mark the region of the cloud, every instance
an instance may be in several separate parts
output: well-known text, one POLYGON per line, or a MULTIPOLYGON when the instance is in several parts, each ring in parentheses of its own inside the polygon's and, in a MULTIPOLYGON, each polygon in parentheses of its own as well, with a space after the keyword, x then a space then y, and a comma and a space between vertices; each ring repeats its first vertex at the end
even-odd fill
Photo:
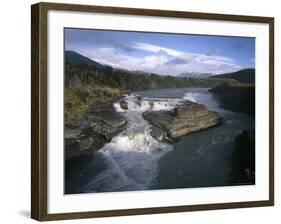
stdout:
POLYGON ((190 63, 186 60, 182 58, 178 57, 176 58, 174 58, 166 62, 165 65, 176 65, 183 64, 187 64, 190 63))
POLYGON ((208 51, 206 53, 207 56, 210 56, 215 55, 219 53, 219 48, 212 48, 208 49, 208 51))
POLYGON ((98 57, 105 58, 103 57, 107 58, 112 56, 116 54, 116 52, 114 48, 110 48, 108 47, 106 48, 101 48, 97 49, 95 53, 98 55, 100 56, 98 57))
POLYGON ((134 51, 135 51, 135 49, 129 45, 127 44, 125 44, 121 42, 114 38, 110 37, 101 36, 101 37, 96 38, 95 42, 98 44, 108 45, 113 47, 116 48, 123 50, 125 52, 130 53, 134 51))
POLYGON ((115 49, 115 48, 110 47, 107 47, 103 48, 93 49, 81 52, 80 50, 80 54, 86 55, 93 60, 103 64, 106 64, 116 68, 121 68, 131 70, 136 70, 135 67, 136 66, 141 63, 141 59, 136 57, 131 56, 127 54, 122 54, 115 49))
POLYGON ((138 54, 134 54, 134 56, 125 52, 118 51, 116 47, 102 47, 95 49, 89 49, 79 52, 84 55, 85 55, 98 62, 110 65, 117 68, 122 68, 130 70, 139 70, 147 72, 156 73, 162 75, 177 75, 188 72, 208 73, 219 74, 233 72, 242 69, 242 66, 238 65, 232 58, 222 56, 201 54, 188 52, 183 52, 168 48, 145 43, 141 43, 133 43, 130 47, 140 50, 146 51, 146 56, 137 56, 138 54))
POLYGON ((144 43, 139 42, 135 42, 132 46, 132 47, 137 49, 146 51, 150 52, 157 53, 165 52, 170 55, 177 56, 184 54, 184 52, 177 51, 169 48, 162 47, 155 45, 144 43))

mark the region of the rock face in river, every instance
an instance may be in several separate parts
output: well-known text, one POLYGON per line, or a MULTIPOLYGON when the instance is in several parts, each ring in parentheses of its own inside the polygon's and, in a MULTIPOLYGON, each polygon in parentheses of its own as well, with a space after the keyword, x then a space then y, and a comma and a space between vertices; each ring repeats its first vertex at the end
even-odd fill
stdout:
POLYGON ((255 85, 253 84, 241 83, 237 81, 231 81, 233 82, 228 82, 214 88, 210 90, 218 100, 220 102, 220 106, 226 109, 232 110, 245 113, 253 117, 255 117, 255 85))
POLYGON ((124 100, 121 100, 120 103, 120 107, 125 110, 128 110, 128 102, 124 100))
POLYGON ((66 159, 79 155, 83 152, 87 153, 93 151, 95 151, 102 147, 105 143, 110 141, 121 129, 127 122, 125 118, 119 115, 113 111, 101 111, 97 112, 93 112, 86 117, 76 122, 71 125, 66 125, 64 137, 65 137, 66 159))
POLYGON ((153 137, 160 141, 169 139, 173 139, 173 140, 185 135, 212 127, 217 125, 221 123, 222 119, 217 112, 210 111, 203 105, 191 102, 187 102, 183 105, 181 105, 171 111, 156 111, 144 113, 144 119, 148 120, 153 127, 151 133, 153 137))
POLYGON ((79 166, 78 168, 77 165, 82 166, 89 161, 94 151, 96 151, 102 147, 121 131, 123 126, 127 123, 126 119, 118 114, 114 109, 112 103, 117 99, 113 99, 112 101, 96 104, 96 108, 91 108, 91 112, 84 118, 71 123, 65 124, 64 138, 65 140, 65 157, 67 169, 66 175, 71 175, 73 170, 79 170, 79 166))
POLYGON ((235 139, 235 147, 233 157, 233 184, 237 185, 238 184, 254 184, 255 182, 255 132, 254 128, 249 130, 243 130, 235 139))

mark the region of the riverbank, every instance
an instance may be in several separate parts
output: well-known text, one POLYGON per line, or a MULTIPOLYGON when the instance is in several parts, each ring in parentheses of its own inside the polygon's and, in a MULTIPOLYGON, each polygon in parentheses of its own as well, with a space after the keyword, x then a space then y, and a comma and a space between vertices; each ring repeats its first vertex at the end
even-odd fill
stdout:
MULTIPOLYGON (((90 127, 91 144, 96 144, 95 138, 102 140, 95 151, 93 147, 85 153, 80 152, 81 156, 76 156, 67 160, 65 193, 104 192, 124 191, 154 189, 164 189, 207 186, 220 186, 231 185, 232 157, 235 136, 244 129, 254 127, 250 118, 239 113, 229 112, 218 107, 218 102, 213 99, 208 89, 193 89, 168 89, 152 90, 132 93, 120 98, 120 96, 99 105, 96 113, 92 112, 93 116, 86 121, 101 116, 95 122, 99 125, 114 122, 121 125, 116 133, 106 138, 104 132, 102 138, 98 135, 93 135, 93 127, 90 127), (165 128, 175 128, 178 124, 184 130, 195 129, 179 138, 175 137, 172 141, 168 129, 158 128, 151 121, 144 119, 146 115, 151 113, 158 118, 159 122, 165 121, 159 117, 170 118, 165 128), (200 125, 207 124, 212 124, 212 117, 217 119, 219 125, 212 125, 205 131, 201 131, 200 125), (114 119, 108 119, 115 114, 123 118, 114 119), (224 120, 221 124, 221 116, 224 120), (120 121, 125 120, 126 124, 120 121), (184 123, 189 118, 189 122, 184 123), (201 119, 205 121, 200 123, 201 119)), ((70 131, 70 136, 75 135, 70 131)), ((81 133, 78 138, 82 137, 81 133)))
POLYGON ((255 117, 255 84, 253 83, 243 83, 233 80, 218 86, 211 89, 210 90, 218 100, 219 101, 222 108, 229 110, 241 112, 249 115, 253 117, 255 117))
MULTIPOLYGON (((105 95, 98 99, 92 95, 86 97, 84 103, 81 96, 85 96, 78 89, 71 89, 72 94, 76 94, 72 103, 71 107, 65 110, 66 112, 64 130, 65 173, 66 179, 70 178, 75 175, 93 159, 93 153, 97 151, 107 143, 110 142, 113 137, 120 132, 127 122, 125 118, 116 112, 113 103, 119 100, 121 96, 119 92, 116 91, 109 95, 105 95), (89 103, 90 104, 86 107, 85 103, 89 103), (80 108, 87 108, 85 109, 78 109, 80 108)), ((70 102, 66 96, 66 104, 70 102)))

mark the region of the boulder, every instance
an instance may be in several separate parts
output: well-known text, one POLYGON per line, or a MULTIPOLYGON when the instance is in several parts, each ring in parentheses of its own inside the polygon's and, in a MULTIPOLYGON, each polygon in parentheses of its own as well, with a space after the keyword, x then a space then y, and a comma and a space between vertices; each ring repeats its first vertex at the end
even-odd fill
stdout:
POLYGON ((161 142, 165 141, 167 138, 166 132, 159 128, 155 126, 152 126, 151 129, 151 136, 157 140, 161 142))
POLYGON ((241 130, 243 131, 237 135, 235 139, 235 147, 233 155, 233 184, 237 185, 238 184, 254 184, 255 182, 255 130, 253 129, 249 129, 245 130, 241 130))
MULTIPOLYGON (((162 136, 164 136, 164 140, 170 138, 174 140, 188 134, 206 129, 217 125, 221 123, 222 119, 217 112, 210 111, 203 105, 191 102, 186 102, 185 104, 178 107, 171 111, 155 111, 144 113, 143 117, 150 122, 151 125, 159 129, 163 132, 162 136)), ((152 134, 155 135, 154 132, 156 131, 152 131, 152 134)))
POLYGON ((126 100, 122 100, 118 103, 120 103, 120 107, 125 110, 128 110, 128 102, 126 100))
POLYGON ((92 145, 93 141, 93 138, 91 137, 87 137, 82 139, 81 139, 77 142, 79 143, 78 146, 80 151, 89 150, 92 145))
POLYGON ((66 128, 64 131, 64 138, 67 139, 74 139, 78 137, 81 133, 81 130, 77 128, 76 129, 72 129, 66 128))

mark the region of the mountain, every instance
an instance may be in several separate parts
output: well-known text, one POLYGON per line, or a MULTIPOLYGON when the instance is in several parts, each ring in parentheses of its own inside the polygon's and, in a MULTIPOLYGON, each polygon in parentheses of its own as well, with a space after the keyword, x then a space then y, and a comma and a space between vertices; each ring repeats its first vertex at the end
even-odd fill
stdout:
POLYGON ((229 73, 218 75, 212 76, 212 78, 223 78, 232 79, 245 83, 255 83, 255 69, 244 69, 236 72, 230 73, 229 73))
POLYGON ((101 64, 90 59, 73 51, 65 51, 65 68, 64 72, 65 98, 65 119, 70 122, 74 119, 78 119, 81 115, 97 105, 96 102, 105 101, 126 92, 147 90, 152 89, 174 88, 205 87, 209 88, 220 85, 226 81, 226 79, 196 78, 189 78, 170 76, 163 76, 151 73, 147 73, 140 71, 131 71, 121 68, 114 68, 110 66, 101 64))
POLYGON ((223 83, 225 79, 196 78, 192 78, 169 76, 163 76, 151 73, 148 73, 140 71, 130 71, 125 69, 116 68, 106 65, 101 64, 90 59, 73 51, 65 51, 65 75, 66 87, 67 85, 80 87, 85 85, 98 86, 106 86, 112 88, 116 88, 129 91, 134 91, 151 89, 164 88, 175 88, 198 87, 213 87, 223 83))
POLYGON ((105 68, 110 66, 103 65, 90 59, 90 58, 84 56, 74 51, 65 51, 65 61, 71 63, 79 65, 85 65, 89 67, 93 67, 97 69, 105 68))
POLYGON ((179 75, 178 76, 178 77, 187 78, 206 78, 212 76, 212 75, 211 73, 207 73, 191 72, 185 72, 187 73, 183 73, 179 75))
POLYGON ((93 69, 98 70, 111 70, 116 71, 129 73, 136 74, 136 72, 128 70, 123 68, 119 68, 113 67, 109 65, 99 63, 93 60, 78 53, 74 51, 65 51, 65 62, 74 64, 79 65, 85 65, 93 69))

